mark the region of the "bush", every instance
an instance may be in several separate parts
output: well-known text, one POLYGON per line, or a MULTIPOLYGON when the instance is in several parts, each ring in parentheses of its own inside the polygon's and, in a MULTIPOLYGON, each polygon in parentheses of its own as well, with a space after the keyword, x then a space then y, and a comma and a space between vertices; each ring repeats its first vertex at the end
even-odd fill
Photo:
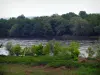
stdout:
POLYGON ((99 58, 100 60, 100 47, 97 51, 96 59, 97 58, 99 58))
POLYGON ((55 43, 54 41, 54 49, 53 53, 54 55, 58 55, 61 50, 61 43, 56 41, 55 43))
POLYGON ((62 49, 61 50, 57 56, 60 60, 61 59, 67 60, 71 59, 71 54, 68 49, 68 46, 64 46, 60 48, 62 49))
POLYGON ((13 44, 12 46, 12 42, 7 42, 6 47, 6 48, 9 52, 10 55, 12 55, 12 49, 11 51, 13 44))
POLYGON ((75 60, 78 60, 79 52, 80 54, 79 47, 79 43, 77 42, 71 42, 68 48, 69 52, 71 53, 71 57, 75 60))
POLYGON ((87 51, 86 51, 88 54, 88 58, 92 58, 94 54, 95 53, 91 47, 88 47, 87 51))
POLYGON ((19 56, 21 53, 21 48, 19 44, 18 44, 14 46, 13 46, 11 50, 12 50, 13 54, 14 55, 19 56))
POLYGON ((25 48, 21 50, 21 54, 24 56, 33 56, 34 54, 31 49, 30 47, 25 47, 25 48))
POLYGON ((100 59, 100 44, 96 45, 96 58, 99 59, 100 59))
POLYGON ((50 53, 50 43, 47 43, 43 48, 43 54, 45 55, 49 55, 50 53))
POLYGON ((8 42, 6 46, 6 48, 10 51, 10 55, 14 55, 19 56, 19 55, 28 56, 36 56, 45 55, 49 55, 50 53, 54 56, 57 56, 62 58, 63 59, 72 59, 77 60, 80 52, 79 52, 78 48, 79 50, 79 43, 75 42, 71 42, 70 45, 63 44, 60 42, 55 41, 51 41, 47 43, 46 46, 42 47, 44 46, 41 44, 37 45, 33 45, 30 47, 26 47, 23 49, 22 50, 19 44, 18 44, 14 46, 12 46, 12 43, 8 42))
POLYGON ((71 42, 70 45, 62 44, 61 42, 53 41, 49 41, 51 42, 47 43, 43 50, 45 55, 47 54, 45 53, 50 54, 48 53, 53 53, 54 56, 56 56, 66 59, 72 59, 77 60, 80 52, 79 51, 79 43, 75 42, 71 42))
POLYGON ((100 59, 100 44, 96 43, 98 44, 92 44, 94 45, 90 46, 86 52, 88 53, 88 58, 93 58, 94 55, 94 59, 96 57, 98 59, 100 59))
POLYGON ((40 44, 37 46, 34 45, 34 54, 38 55, 36 56, 43 55, 43 48, 42 44, 40 44))

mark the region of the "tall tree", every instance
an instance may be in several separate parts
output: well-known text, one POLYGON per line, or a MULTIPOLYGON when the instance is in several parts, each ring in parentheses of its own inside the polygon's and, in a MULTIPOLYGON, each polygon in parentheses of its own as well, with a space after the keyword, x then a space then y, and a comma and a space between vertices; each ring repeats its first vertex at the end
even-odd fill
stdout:
POLYGON ((69 20, 73 17, 79 16, 73 12, 70 12, 68 13, 60 15, 67 20, 69 20))
POLYGON ((84 36, 91 35, 89 34, 93 31, 92 30, 88 22, 89 21, 85 21, 87 20, 80 18, 82 17, 74 17, 70 20, 70 24, 73 26, 71 28, 73 35, 84 36))
POLYGON ((0 19, 0 37, 7 37, 8 35, 8 27, 9 29, 7 22, 7 20, 5 19, 0 19))
POLYGON ((79 14, 80 17, 84 19, 85 17, 86 19, 87 15, 86 11, 80 11, 79 14))
POLYGON ((21 37, 23 32, 22 31, 23 25, 16 24, 14 25, 13 25, 9 32, 10 36, 17 37, 21 37))

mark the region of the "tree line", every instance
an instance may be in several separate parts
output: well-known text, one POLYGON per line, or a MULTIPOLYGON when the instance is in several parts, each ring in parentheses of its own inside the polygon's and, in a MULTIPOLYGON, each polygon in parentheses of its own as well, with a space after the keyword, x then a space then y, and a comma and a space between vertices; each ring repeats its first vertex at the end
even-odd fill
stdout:
POLYGON ((54 14, 50 16, 45 16, 35 17, 31 18, 31 19, 26 17, 23 15, 21 15, 15 18, 16 17, 14 17, 7 19, 1 18, 0 21, 0 37, 30 37, 39 38, 43 37, 47 38, 47 37, 51 38, 49 37, 60 36, 66 35, 73 36, 99 36, 100 34, 100 14, 95 13, 89 14, 86 13, 86 11, 80 11, 78 15, 73 12, 71 12, 64 14, 60 15, 56 14, 54 14))

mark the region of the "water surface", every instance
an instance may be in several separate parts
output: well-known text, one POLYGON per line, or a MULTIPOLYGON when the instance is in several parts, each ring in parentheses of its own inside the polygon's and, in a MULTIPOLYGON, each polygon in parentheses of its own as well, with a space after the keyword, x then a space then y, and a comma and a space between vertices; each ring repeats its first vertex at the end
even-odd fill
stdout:
MULTIPOLYGON (((34 45, 37 45, 41 43, 44 45, 49 41, 47 40, 34 40, 30 39, 32 40, 28 39, 0 39, 0 45, 1 43, 5 46, 7 42, 12 42, 13 45, 18 44, 20 44, 22 47, 34 45)), ((89 46, 95 43, 100 43, 99 41, 95 40, 77 40, 80 44, 80 48, 79 48, 81 55, 82 55, 86 57, 87 57, 87 55, 86 51, 89 46)), ((0 49, 0 55, 4 54, 2 55, 8 55, 9 53, 6 49, 5 47, 1 48, 0 49)), ((56 41, 61 41, 67 44, 68 44, 72 41, 74 40, 58 40, 56 41)))

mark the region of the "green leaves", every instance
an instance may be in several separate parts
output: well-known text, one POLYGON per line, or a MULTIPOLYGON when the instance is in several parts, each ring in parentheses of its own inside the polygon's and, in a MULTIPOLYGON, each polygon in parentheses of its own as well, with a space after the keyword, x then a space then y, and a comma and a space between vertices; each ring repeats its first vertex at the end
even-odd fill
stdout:
POLYGON ((78 36, 85 36, 90 35, 91 31, 92 33, 92 28, 90 26, 88 21, 84 19, 83 19, 80 17, 75 17, 71 18, 70 22, 71 28, 71 32, 72 30, 73 35, 78 36))
POLYGON ((72 42, 68 45, 65 44, 61 42, 52 40, 53 41, 49 41, 44 47, 42 44, 36 45, 32 45, 31 47, 27 47, 27 46, 22 49, 20 45, 18 44, 17 44, 13 46, 11 42, 8 42, 6 46, 7 49, 10 53, 10 55, 15 56, 45 56, 43 55, 51 56, 55 56, 59 57, 63 59, 73 59, 77 60, 80 52, 79 51, 79 43, 75 42, 72 42))
POLYGON ((13 48, 12 42, 7 42, 6 47, 6 48, 9 52, 11 56, 12 54, 12 46, 13 48))
POLYGON ((33 51, 36 56, 43 55, 43 48, 42 44, 38 44, 40 45, 35 46, 37 45, 32 46, 32 47, 34 51, 33 51))
POLYGON ((45 55, 49 55, 50 53, 50 48, 51 50, 50 45, 50 43, 47 43, 43 48, 43 54, 45 55))
POLYGON ((21 48, 19 44, 15 44, 17 45, 13 46, 11 50, 12 50, 13 55, 19 56, 21 52, 21 48))
POLYGON ((35 17, 30 19, 26 17, 23 15, 21 15, 16 18, 12 17, 14 18, 4 19, 0 19, 0 37, 27 37, 42 38, 46 37, 44 38, 49 38, 51 39, 52 37, 59 36, 68 35, 73 36, 71 35, 78 36, 95 36, 93 35, 97 36, 100 35, 100 14, 87 14, 86 11, 80 11, 78 15, 73 12, 71 12, 64 14, 61 15, 55 14, 51 16, 45 16, 35 17))
POLYGON ((90 47, 89 46, 86 52, 88 53, 88 58, 92 58, 95 53, 94 50, 90 47))

